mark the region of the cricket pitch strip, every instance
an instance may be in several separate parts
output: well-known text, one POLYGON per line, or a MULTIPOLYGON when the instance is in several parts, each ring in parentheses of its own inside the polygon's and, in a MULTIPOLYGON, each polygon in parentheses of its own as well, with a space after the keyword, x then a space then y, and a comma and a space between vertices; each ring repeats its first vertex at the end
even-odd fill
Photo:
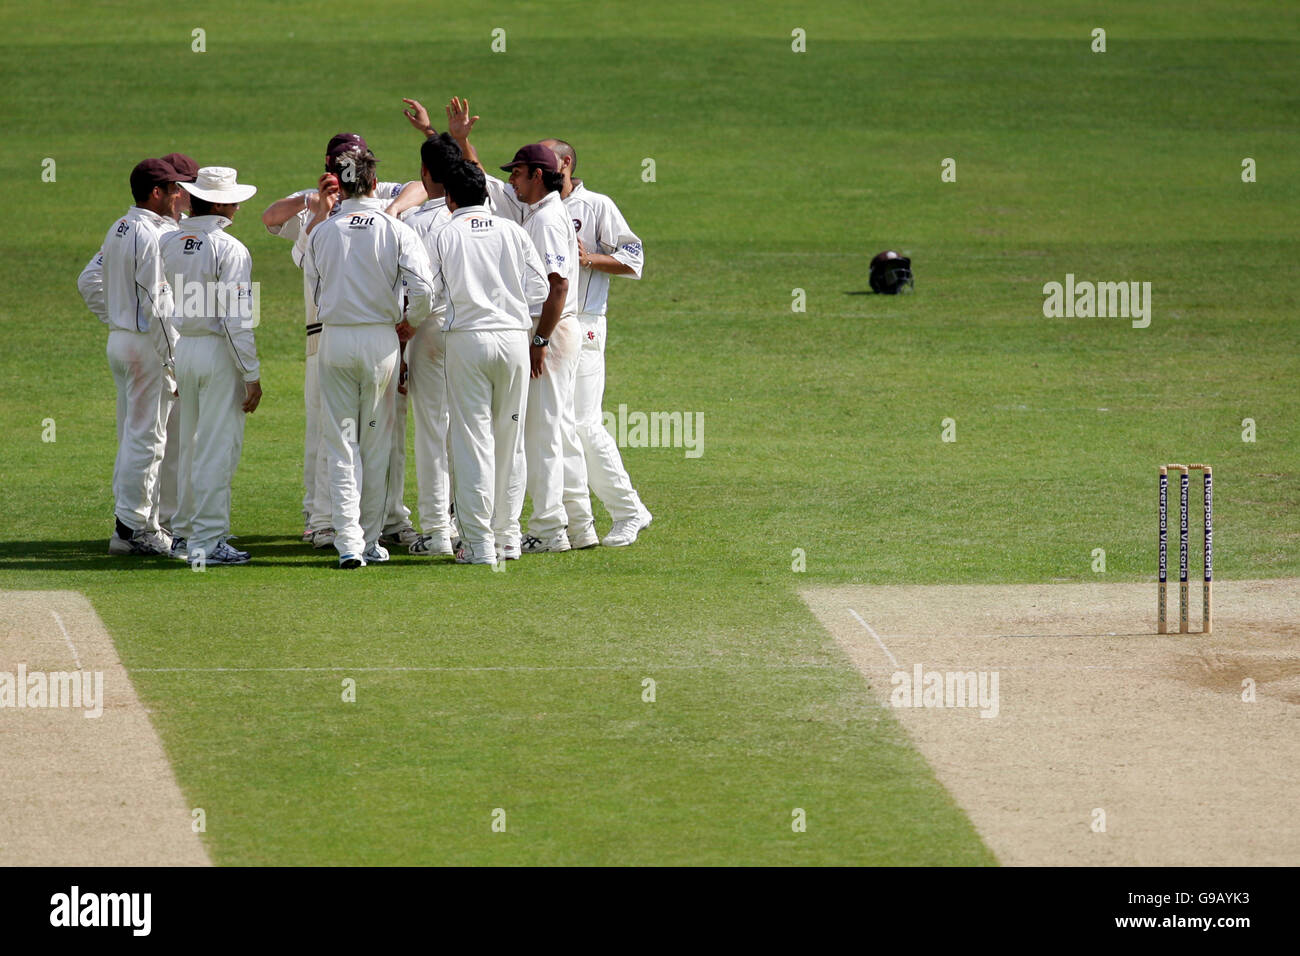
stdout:
POLYGON ((989 586, 847 586, 804 590, 801 597, 866 679, 881 704, 891 710, 990 848, 1006 865, 1300 865, 1300 636, 1300 579, 1219 582, 1214 633, 1157 635, 1152 584, 1064 584, 989 586))
POLYGON ((207 865, 209 861, 159 739, 101 620, 85 596, 72 591, 0 591, 0 767, 0 865, 74 866, 207 865))

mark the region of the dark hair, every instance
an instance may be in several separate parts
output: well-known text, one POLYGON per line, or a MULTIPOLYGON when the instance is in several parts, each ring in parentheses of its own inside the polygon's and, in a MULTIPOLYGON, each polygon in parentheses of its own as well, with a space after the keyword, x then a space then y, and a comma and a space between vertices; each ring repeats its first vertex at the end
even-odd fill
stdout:
POLYGON ((165 196, 170 194, 175 185, 169 182, 139 181, 133 178, 131 185, 133 199, 137 205, 148 202, 152 195, 154 188, 161 188, 165 196))
POLYGON ((373 153, 368 149, 362 150, 358 146, 338 152, 330 158, 330 171, 338 177, 341 190, 346 197, 351 198, 371 192, 376 186, 376 169, 377 161, 373 153))
POLYGON ((555 144, 552 149, 562 161, 567 156, 571 162, 570 171, 571 175, 576 172, 577 162, 576 151, 572 145, 565 141, 558 139, 552 139, 555 144))
POLYGON ((487 201, 486 181, 484 173, 477 165, 467 160, 461 159, 449 165, 442 184, 450 200, 458 207, 481 205, 487 201))
POLYGON ((444 132, 427 138, 420 148, 421 163, 428 172, 432 181, 443 185, 449 167, 462 159, 462 153, 459 146, 449 133, 444 132))
POLYGON ((542 174, 542 182, 547 192, 557 192, 563 190, 564 180, 563 173, 559 171, 554 171, 548 170, 539 165, 530 165, 528 168, 530 177, 533 170, 540 170, 542 174))
POLYGON ((190 211, 192 216, 202 216, 211 214, 214 203, 191 194, 190 201, 190 211))

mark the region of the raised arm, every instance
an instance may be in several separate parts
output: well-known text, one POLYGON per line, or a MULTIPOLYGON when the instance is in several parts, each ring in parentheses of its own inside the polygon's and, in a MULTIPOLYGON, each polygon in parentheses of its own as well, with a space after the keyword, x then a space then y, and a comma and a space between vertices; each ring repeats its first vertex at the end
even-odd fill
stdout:
POLYGON ((404 115, 415 129, 427 138, 436 134, 436 129, 432 126, 430 118, 426 109, 419 101, 408 98, 401 99, 409 107, 403 110, 404 115))
POLYGON ((262 214, 262 222, 269 232, 278 235, 280 228, 290 219, 302 212, 305 208, 309 208, 309 194, 304 194, 284 198, 276 201, 266 208, 262 214))
POLYGON ((475 123, 479 120, 479 116, 470 116, 468 100, 454 96, 446 108, 448 131, 460 147, 464 158, 483 168, 476 151, 469 141, 469 136, 475 123))

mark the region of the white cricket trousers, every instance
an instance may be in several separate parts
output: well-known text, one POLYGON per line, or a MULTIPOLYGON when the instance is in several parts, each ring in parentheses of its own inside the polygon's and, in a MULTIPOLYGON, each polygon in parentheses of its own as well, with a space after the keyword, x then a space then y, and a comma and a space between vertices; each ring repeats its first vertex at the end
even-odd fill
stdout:
POLYGON ((242 406, 246 396, 245 382, 225 339, 212 334, 182 335, 176 347, 176 376, 179 389, 179 429, 178 508, 173 530, 177 536, 187 538, 189 555, 210 555, 220 540, 230 534, 231 486, 242 450, 245 416, 242 406))
POLYGON ((532 333, 524 331, 453 331, 445 333, 445 364, 449 414, 449 441, 454 464, 453 495, 460 534, 472 563, 492 563, 498 551, 519 546, 525 475, 524 422, 529 411, 529 343, 532 333))
POLYGON ((362 552, 377 544, 383 525, 395 413, 399 345, 393 324, 327 325, 322 330, 318 356, 318 371, 322 408, 322 438, 327 450, 332 522, 336 535, 335 546, 340 554, 362 552))
MULTIPOLYGON (((321 438, 322 406, 319 384, 318 350, 307 353, 304 382, 305 428, 303 480, 304 485, 303 512, 306 530, 317 531, 332 527, 332 510, 327 447, 321 438)), ((386 503, 385 530, 403 527, 409 522, 409 511, 404 504, 405 426, 408 396, 397 394, 396 399, 396 417, 394 423, 394 445, 390 458, 390 492, 386 503)), ((319 340, 319 333, 312 338, 319 340)))
POLYGON ((330 527, 332 518, 329 491, 328 458, 322 438, 321 426, 322 412, 319 382, 319 334, 309 337, 304 380, 304 401, 306 417, 303 476, 304 486, 303 511, 306 529, 310 531, 324 530, 330 527))
POLYGON ((424 534, 439 535, 449 533, 451 495, 448 450, 449 414, 445 365, 445 333, 438 328, 435 319, 426 319, 415 331, 406 348, 408 371, 408 394, 410 413, 414 421, 414 452, 417 475, 418 507, 421 529, 424 534))
POLYGON ((179 400, 174 397, 174 380, 169 377, 165 387, 165 402, 169 410, 165 420, 165 445, 163 458, 160 467, 157 524, 164 529, 172 529, 178 509, 179 417, 179 400))
POLYGON ((116 405, 118 446, 113 475, 113 487, 116 517, 133 530, 159 531, 160 473, 166 445, 166 423, 172 407, 171 379, 149 333, 140 333, 114 328, 109 333, 106 350, 117 393, 116 405))
MULTIPOLYGON (((388 471, 388 492, 385 502, 382 527, 384 532, 396 531, 410 526, 410 511, 404 503, 407 423, 409 395, 396 391, 400 373, 401 356, 399 351, 398 369, 394 374, 394 417, 388 471)), ((409 390, 409 365, 408 361, 408 394, 409 390)))
POLYGON ((582 348, 575 381, 575 412, 578 436, 582 444, 590 487, 616 522, 636 518, 642 505, 626 471, 616 441, 603 424, 603 401, 605 377, 606 316, 584 313, 578 316, 582 337, 582 348))
POLYGON ((577 433, 574 405, 574 388, 580 352, 580 339, 576 319, 568 316, 559 322, 551 335, 542 375, 529 380, 528 411, 525 433, 527 465, 527 491, 533 502, 533 511, 528 523, 529 534, 546 541, 567 526, 576 532, 591 523, 592 516, 584 455, 577 433))

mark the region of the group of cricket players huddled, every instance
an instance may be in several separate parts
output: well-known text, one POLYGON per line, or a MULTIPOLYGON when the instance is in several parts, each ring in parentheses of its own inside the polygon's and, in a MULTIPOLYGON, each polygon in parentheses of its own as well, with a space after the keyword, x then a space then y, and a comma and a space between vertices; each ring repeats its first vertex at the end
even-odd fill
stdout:
MULTIPOLYGON (((607 296, 610 276, 642 276, 643 247, 612 200, 583 186, 573 145, 554 138, 524 146, 502 168, 509 183, 486 173, 469 138, 475 122, 466 99, 453 98, 446 108, 448 130, 438 133, 420 102, 406 98, 404 116, 421 134, 419 181, 380 182, 375 157, 360 134, 342 132, 329 140, 318 185, 275 201, 261 215, 268 232, 291 241, 293 262, 302 269, 306 318, 304 543, 336 550, 342 569, 384 562, 394 546, 422 556, 453 555, 457 563, 494 564, 528 554, 631 545, 652 519, 629 480, 616 443, 602 423, 607 296), (419 531, 403 501, 408 410, 413 419, 419 531), (603 502, 614 524, 602 540, 595 529, 590 490, 603 502), (526 533, 520 531, 525 491, 533 502, 526 533)), ((201 166, 182 153, 139 162, 129 177, 134 204, 111 228, 77 283, 88 307, 109 327, 107 354, 117 391, 118 448, 113 475, 116 525, 108 549, 116 555, 168 555, 199 566, 248 563, 250 555, 230 543, 231 485, 241 455, 245 415, 255 412, 262 397, 255 333, 260 309, 247 248, 225 230, 256 191, 227 166, 201 166)))

